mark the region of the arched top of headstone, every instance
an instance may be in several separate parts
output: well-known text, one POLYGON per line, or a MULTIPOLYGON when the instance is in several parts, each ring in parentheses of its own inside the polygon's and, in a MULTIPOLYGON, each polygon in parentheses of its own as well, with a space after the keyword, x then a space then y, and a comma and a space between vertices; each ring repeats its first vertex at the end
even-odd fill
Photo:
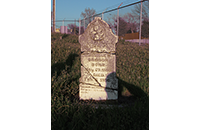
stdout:
POLYGON ((89 24, 87 28, 83 34, 79 36, 79 42, 81 45, 81 52, 86 51, 91 52, 89 51, 106 52, 110 52, 115 51, 115 45, 118 41, 118 36, 114 35, 112 32, 112 31, 107 23, 100 18, 102 17, 95 17, 95 19, 90 23, 89 24))

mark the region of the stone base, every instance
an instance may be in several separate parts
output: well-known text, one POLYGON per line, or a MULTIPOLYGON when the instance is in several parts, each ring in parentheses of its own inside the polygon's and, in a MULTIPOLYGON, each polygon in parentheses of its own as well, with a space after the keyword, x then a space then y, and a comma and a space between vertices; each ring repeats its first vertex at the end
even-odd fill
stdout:
POLYGON ((99 86, 86 85, 81 83, 79 86, 79 96, 80 100, 117 100, 118 98, 118 91, 116 90, 106 89, 99 86))

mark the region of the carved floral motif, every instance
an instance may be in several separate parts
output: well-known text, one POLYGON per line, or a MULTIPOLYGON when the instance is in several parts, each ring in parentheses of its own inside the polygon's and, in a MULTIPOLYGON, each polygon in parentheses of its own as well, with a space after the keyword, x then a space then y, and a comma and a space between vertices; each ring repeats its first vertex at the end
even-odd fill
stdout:
POLYGON ((95 17, 95 20, 94 20, 89 24, 87 28, 83 34, 79 36, 79 41, 81 45, 81 51, 84 52, 94 51, 103 52, 108 52, 115 51, 115 44, 117 43, 118 39, 118 37, 112 33, 112 30, 110 29, 108 24, 99 17, 95 17))
POLYGON ((93 26, 92 28, 91 26, 90 35, 91 39, 95 41, 100 41, 104 39, 105 35, 104 34, 105 30, 100 26, 93 26))

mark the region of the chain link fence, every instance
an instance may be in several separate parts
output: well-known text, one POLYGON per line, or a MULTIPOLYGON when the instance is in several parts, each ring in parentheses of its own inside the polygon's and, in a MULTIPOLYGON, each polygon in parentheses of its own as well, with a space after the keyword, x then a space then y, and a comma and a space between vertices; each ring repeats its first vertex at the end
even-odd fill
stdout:
POLYGON ((56 23, 56 32, 63 33, 71 34, 75 34, 79 35, 83 33, 87 27, 90 22, 96 17, 100 17, 109 25, 111 29, 114 34, 119 36, 120 39, 130 40, 135 39, 139 39, 139 32, 141 31, 141 35, 141 39, 148 39, 149 37, 149 2, 148 0, 144 0, 142 1, 137 1, 133 3, 130 4, 122 3, 121 6, 117 5, 114 7, 110 7, 101 12, 97 12, 94 14, 90 16, 83 18, 83 17, 78 19, 70 20, 57 20, 56 23), (141 4, 142 2, 142 17, 141 22, 140 22, 141 4), (118 18, 119 15, 119 22, 117 22, 118 18), (140 25, 141 23, 141 30, 140 29, 140 25), (117 30, 118 27, 118 32, 117 30))

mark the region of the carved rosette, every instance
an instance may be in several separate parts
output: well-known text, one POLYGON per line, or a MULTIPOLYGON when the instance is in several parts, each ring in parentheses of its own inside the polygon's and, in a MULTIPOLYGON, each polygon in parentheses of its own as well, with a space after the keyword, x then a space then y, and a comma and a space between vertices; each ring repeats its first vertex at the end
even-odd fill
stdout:
POLYGON ((91 52, 91 51, 104 52, 115 52, 115 45, 118 41, 118 36, 117 36, 113 34, 111 29, 110 29, 108 24, 99 17, 95 17, 95 19, 89 24, 87 28, 83 34, 79 36, 79 41, 81 45, 81 50, 82 52, 86 51, 91 52))

